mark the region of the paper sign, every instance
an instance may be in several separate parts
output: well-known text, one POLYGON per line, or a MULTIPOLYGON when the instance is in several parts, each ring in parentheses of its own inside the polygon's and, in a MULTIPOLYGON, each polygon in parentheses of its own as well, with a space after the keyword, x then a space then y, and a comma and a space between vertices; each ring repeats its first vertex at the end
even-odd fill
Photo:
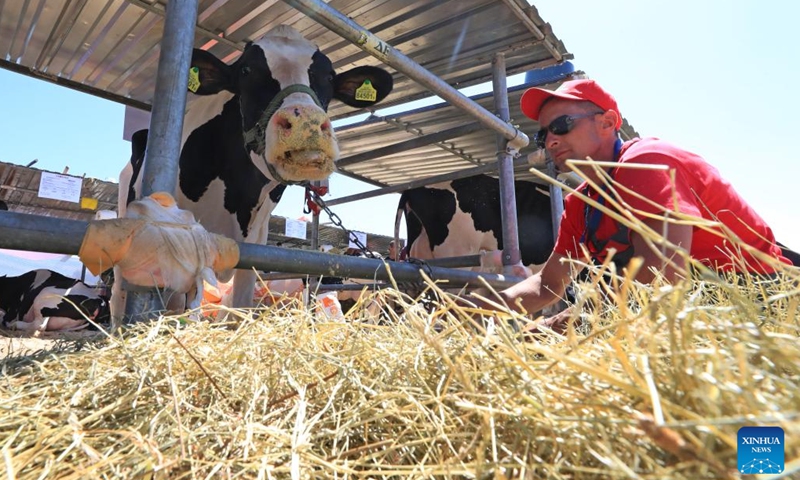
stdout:
POLYGON ((287 218, 285 224, 285 236, 293 238, 303 239, 307 238, 306 234, 307 230, 306 226, 307 222, 287 218))
POLYGON ((79 203, 82 184, 82 178, 65 175, 56 174, 48 172, 42 172, 38 195, 40 198, 44 198, 79 203))
MULTIPOLYGON (((356 236, 359 241, 360 241, 362 245, 367 246, 367 234, 363 232, 361 232, 351 231, 352 235, 356 236)), ((348 248, 361 248, 353 242, 352 237, 349 241, 348 248)))

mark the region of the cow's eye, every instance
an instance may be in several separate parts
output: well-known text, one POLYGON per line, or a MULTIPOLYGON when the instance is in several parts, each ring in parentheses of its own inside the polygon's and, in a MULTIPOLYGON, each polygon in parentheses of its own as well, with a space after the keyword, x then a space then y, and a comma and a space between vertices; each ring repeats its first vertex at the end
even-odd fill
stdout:
POLYGON ((246 65, 242 67, 241 71, 242 75, 246 76, 247 75, 251 72, 251 70, 249 66, 246 65))

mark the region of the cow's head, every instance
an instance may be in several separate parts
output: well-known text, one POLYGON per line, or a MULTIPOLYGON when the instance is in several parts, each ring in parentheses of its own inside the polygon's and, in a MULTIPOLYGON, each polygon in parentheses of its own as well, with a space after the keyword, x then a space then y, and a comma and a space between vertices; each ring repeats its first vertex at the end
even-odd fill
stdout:
POLYGON ((190 75, 190 90, 199 95, 212 95, 225 90, 238 95, 242 119, 243 141, 255 165, 267 176, 286 183, 324 179, 332 173, 339 154, 338 145, 329 119, 326 113, 329 102, 334 98, 356 108, 368 107, 380 101, 392 90, 392 76, 383 69, 372 67, 358 67, 340 74, 335 73, 329 58, 291 27, 279 26, 254 43, 249 43, 237 61, 229 66, 206 51, 194 49, 190 75))

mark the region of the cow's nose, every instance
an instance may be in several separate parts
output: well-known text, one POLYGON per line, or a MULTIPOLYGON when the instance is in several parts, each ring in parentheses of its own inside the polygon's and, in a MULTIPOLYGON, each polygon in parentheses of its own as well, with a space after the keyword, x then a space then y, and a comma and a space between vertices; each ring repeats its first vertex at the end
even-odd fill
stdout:
POLYGON ((297 130, 312 131, 316 130, 326 134, 330 133, 332 129, 331 123, 324 111, 318 108, 302 106, 291 106, 293 107, 284 108, 276 112, 274 116, 274 124, 279 131, 284 135, 294 135, 298 134, 297 130))

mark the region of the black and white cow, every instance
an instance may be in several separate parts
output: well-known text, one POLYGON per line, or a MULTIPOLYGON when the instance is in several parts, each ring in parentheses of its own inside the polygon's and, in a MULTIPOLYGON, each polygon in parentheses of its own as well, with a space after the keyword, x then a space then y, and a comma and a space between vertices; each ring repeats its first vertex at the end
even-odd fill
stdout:
MULTIPOLYGON (((408 256, 422 260, 479 254, 482 250, 496 253, 503 248, 503 232, 501 216, 499 180, 485 175, 475 176, 408 190, 402 193, 398 208, 405 213, 408 240, 406 246, 408 256)), ((522 261, 526 267, 535 269, 546 261, 554 246, 550 199, 543 187, 527 181, 515 181, 518 228, 522 261)))
POLYGON ((3 327, 20 330, 75 330, 88 326, 87 317, 98 323, 107 323, 109 318, 109 305, 107 296, 80 281, 47 269, 37 269, 16 277, 0 276, 0 313, 3 327))
MULTIPOLYGON (((382 100, 392 90, 393 78, 386 70, 365 66, 336 74, 329 58, 290 26, 279 26, 260 39, 247 45, 237 61, 229 66, 207 51, 194 49, 191 65, 200 83, 189 103, 184 121, 176 198, 180 207, 190 211, 207 230, 247 243, 266 244, 269 216, 281 197, 286 184, 327 178, 334 170, 334 164, 339 155, 337 140, 326 112, 330 101, 336 99, 355 108, 369 107, 382 100)), ((133 158, 120 177, 120 216, 124 215, 126 203, 139 197, 146 133, 138 133, 133 140, 133 158)), ((235 273, 232 296, 224 303, 237 307, 251 306, 256 276, 252 270, 240 270, 235 273)), ((234 273, 229 271, 219 276, 221 281, 228 281, 234 273)))

